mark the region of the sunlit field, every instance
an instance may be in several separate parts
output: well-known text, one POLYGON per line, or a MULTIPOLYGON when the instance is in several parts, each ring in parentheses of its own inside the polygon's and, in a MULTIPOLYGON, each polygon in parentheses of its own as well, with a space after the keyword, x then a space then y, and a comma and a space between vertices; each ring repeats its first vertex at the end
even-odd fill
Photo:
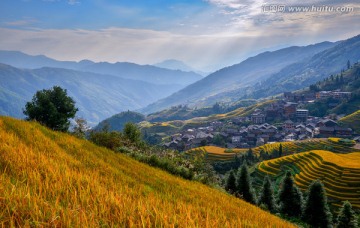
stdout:
POLYGON ((66 134, 53 132, 35 123, 29 123, 9 118, 1 117, 0 122, 0 181, 0 227, 47 227, 51 226, 64 227, 98 227, 102 226, 131 227, 292 227, 292 225, 258 208, 220 191, 195 182, 187 181, 133 160, 123 155, 96 146, 86 141, 75 138, 66 134))

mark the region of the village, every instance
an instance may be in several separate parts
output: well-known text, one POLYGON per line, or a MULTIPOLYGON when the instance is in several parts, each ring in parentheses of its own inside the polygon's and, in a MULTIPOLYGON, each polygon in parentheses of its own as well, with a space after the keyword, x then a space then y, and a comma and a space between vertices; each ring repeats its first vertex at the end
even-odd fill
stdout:
POLYGON ((205 126, 186 129, 178 133, 171 136, 169 141, 163 144, 164 147, 181 151, 187 150, 202 146, 211 145, 225 147, 230 149, 235 148, 250 148, 263 145, 268 143, 304 140, 314 138, 325 138, 329 137, 350 138, 359 139, 351 128, 342 127, 337 121, 344 115, 331 115, 323 117, 309 116, 309 110, 302 108, 305 104, 330 97, 338 100, 349 99, 352 93, 337 91, 320 91, 316 93, 297 94, 291 93, 284 93, 282 98, 270 104, 265 107, 254 110, 250 115, 237 117, 224 121, 216 121, 210 122, 205 126))

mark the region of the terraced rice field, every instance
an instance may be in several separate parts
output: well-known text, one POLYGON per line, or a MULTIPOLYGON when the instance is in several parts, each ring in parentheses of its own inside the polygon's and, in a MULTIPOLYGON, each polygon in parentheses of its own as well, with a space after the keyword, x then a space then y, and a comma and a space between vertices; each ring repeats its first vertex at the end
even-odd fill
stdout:
POLYGON ((287 170, 291 170, 295 175, 295 182, 301 190, 306 190, 312 181, 319 179, 323 182, 330 202, 333 206, 338 207, 342 206, 342 202, 347 200, 351 202, 354 208, 360 209, 360 153, 358 152, 346 154, 336 154, 328 151, 318 150, 306 152, 283 157, 276 159, 261 162, 258 166, 255 176, 260 180, 266 175, 270 175, 276 179, 287 170))
MULTIPOLYGON (((283 147, 283 155, 291 155, 297 153, 304 152, 312 150, 325 150, 338 153, 348 153, 353 152, 357 150, 349 146, 344 145, 340 143, 326 139, 311 139, 309 140, 300 141, 292 142, 285 142, 268 144, 258 147, 252 149, 255 154, 259 155, 261 150, 270 154, 279 149, 281 143, 283 147)), ((217 147, 213 146, 206 146, 193 149, 187 152, 189 154, 195 150, 199 150, 203 151, 206 155, 207 160, 211 162, 228 161, 234 160, 236 155, 240 153, 244 153, 248 151, 248 149, 233 149, 232 152, 226 152, 226 148, 217 147)))
POLYGON ((214 146, 206 146, 202 147, 196 148, 187 152, 189 154, 193 153, 196 149, 196 151, 201 151, 205 154, 206 158, 206 160, 215 162, 218 161, 229 161, 234 160, 236 155, 240 153, 243 153, 247 151, 246 149, 234 149, 230 151, 225 148, 218 147, 214 146))

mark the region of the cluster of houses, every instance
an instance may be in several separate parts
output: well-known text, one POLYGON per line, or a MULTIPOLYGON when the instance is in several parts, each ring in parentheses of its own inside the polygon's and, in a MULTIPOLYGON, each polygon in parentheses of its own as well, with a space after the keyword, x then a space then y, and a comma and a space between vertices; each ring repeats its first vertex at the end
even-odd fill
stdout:
POLYGON ((223 122, 219 121, 215 121, 207 124, 208 125, 197 128, 187 129, 171 136, 171 140, 164 144, 165 147, 178 150, 187 150, 201 146, 210 145, 224 146, 228 148, 249 148, 263 145, 267 143, 276 142, 291 141, 325 137, 336 137, 349 138, 353 137, 353 133, 352 129, 339 126, 337 122, 329 118, 311 117, 308 110, 298 108, 298 103, 280 100, 269 105, 262 109, 256 109, 251 115, 238 117, 223 122))
POLYGON ((309 102, 317 100, 320 100, 328 98, 332 98, 338 100, 348 100, 351 98, 352 94, 351 92, 344 92, 339 90, 336 90, 332 91, 323 91, 315 92, 309 91, 301 93, 299 93, 285 92, 283 96, 286 101, 299 102, 309 102))

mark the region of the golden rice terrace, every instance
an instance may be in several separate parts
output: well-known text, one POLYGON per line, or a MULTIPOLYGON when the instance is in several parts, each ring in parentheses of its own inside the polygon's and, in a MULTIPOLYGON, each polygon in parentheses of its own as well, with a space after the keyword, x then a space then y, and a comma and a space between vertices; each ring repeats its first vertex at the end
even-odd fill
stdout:
POLYGON ((341 206, 343 201, 350 201, 354 208, 360 209, 360 153, 358 152, 346 154, 336 154, 328 151, 318 150, 296 154, 262 162, 258 165, 256 173, 257 178, 260 179, 266 175, 269 175, 273 177, 279 176, 284 173, 285 170, 291 170, 295 175, 295 182, 302 190, 306 190, 311 183, 313 181, 318 179, 322 181, 325 187, 329 201, 332 205, 337 207, 341 206))

